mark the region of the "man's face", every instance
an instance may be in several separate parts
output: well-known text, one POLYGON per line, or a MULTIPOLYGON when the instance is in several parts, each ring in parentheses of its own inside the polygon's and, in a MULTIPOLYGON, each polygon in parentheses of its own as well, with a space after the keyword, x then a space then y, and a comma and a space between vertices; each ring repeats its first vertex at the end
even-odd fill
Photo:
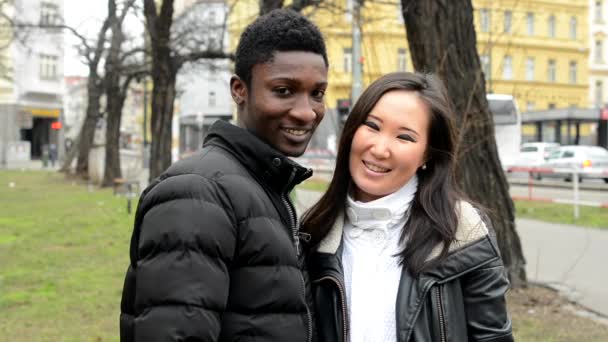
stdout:
POLYGON ((297 157, 304 153, 314 131, 323 118, 325 111, 324 96, 327 86, 327 68, 322 56, 314 53, 297 51, 281 52, 276 51, 269 62, 255 65, 252 69, 251 86, 249 87, 240 79, 234 77, 231 83, 231 89, 233 97, 239 106, 239 121, 242 126, 279 151, 288 156, 297 157))

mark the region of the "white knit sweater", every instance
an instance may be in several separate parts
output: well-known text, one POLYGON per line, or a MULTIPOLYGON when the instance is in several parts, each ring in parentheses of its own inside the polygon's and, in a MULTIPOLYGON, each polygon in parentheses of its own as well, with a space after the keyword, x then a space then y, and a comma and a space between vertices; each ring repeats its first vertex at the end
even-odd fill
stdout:
POLYGON ((401 251, 403 245, 399 243, 400 234, 406 220, 405 214, 416 192, 418 181, 415 175, 409 182, 396 192, 382 198, 366 203, 355 201, 349 196, 347 201, 343 240, 344 244, 342 256, 350 332, 350 342, 396 342, 396 320, 395 307, 401 272, 399 260, 395 255, 401 251))

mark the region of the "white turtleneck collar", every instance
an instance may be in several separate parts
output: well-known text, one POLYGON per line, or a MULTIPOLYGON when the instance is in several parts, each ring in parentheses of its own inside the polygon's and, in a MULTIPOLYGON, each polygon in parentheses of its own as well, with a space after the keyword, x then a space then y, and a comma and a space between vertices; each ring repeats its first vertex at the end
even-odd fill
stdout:
POLYGON ((353 226, 364 230, 377 229, 381 229, 385 230, 404 220, 406 212, 409 208, 417 190, 418 180, 417 175, 414 175, 403 187, 391 194, 369 202, 362 202, 354 200, 350 194, 347 196, 346 211, 346 215, 349 221, 353 226))

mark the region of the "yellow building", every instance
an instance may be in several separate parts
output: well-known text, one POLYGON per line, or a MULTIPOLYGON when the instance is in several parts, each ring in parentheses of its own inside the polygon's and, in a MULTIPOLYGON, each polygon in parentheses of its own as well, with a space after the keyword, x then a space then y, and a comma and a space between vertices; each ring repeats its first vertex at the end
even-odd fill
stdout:
MULTIPOLYGON (((576 106, 580 108, 588 107, 588 7, 587 0, 504 0, 498 1, 474 0, 475 22, 478 40, 478 51, 486 72, 488 92, 514 94, 522 111, 576 106)), ((401 17, 399 1, 392 0, 380 2, 367 1, 361 13, 362 49, 364 76, 364 86, 384 73, 400 70, 412 70, 403 21, 401 17)), ((352 6, 352 0, 334 0, 327 9, 316 9, 308 12, 309 17, 320 27, 326 39, 330 63, 330 88, 327 94, 327 107, 334 108, 337 99, 350 97, 351 73, 351 37, 352 17, 348 11, 352 6)), ((238 1, 230 18, 231 47, 235 47, 240 31, 244 26, 256 17, 258 10, 257 1, 238 1)))
MULTIPOLYGON (((363 87, 380 76, 386 73, 399 70, 412 70, 410 58, 407 54, 407 42, 402 19, 399 9, 399 2, 395 0, 390 0, 379 3, 367 2, 361 13, 361 23, 362 41, 361 52, 363 59, 363 87)), ((329 63, 329 87, 326 93, 326 103, 328 108, 335 108, 338 99, 346 99, 350 98, 352 79, 352 16, 350 12, 352 5, 352 0, 330 0, 331 5, 324 9, 304 10, 305 14, 318 25, 326 40, 329 63)), ((230 50, 234 52, 240 33, 245 25, 251 22, 258 14, 258 2, 249 0, 238 0, 229 18, 230 50)))
POLYGON ((588 95, 588 11, 587 0, 568 0, 538 1, 507 0, 499 1, 475 0, 475 23, 478 40, 478 50, 485 74, 488 92, 512 94, 517 100, 521 112, 529 111, 572 107, 585 108, 589 106, 588 95))

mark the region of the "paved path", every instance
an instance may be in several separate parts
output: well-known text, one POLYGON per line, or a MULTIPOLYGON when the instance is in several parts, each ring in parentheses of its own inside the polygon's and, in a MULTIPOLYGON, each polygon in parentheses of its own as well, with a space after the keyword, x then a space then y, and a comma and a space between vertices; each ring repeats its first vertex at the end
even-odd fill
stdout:
MULTIPOLYGON (((517 219, 516 222, 527 262, 527 274, 530 281, 544 283, 561 290, 571 299, 596 312, 608 317, 608 229, 602 230, 561 224, 549 223, 528 219, 517 219)), ((316 201, 321 193, 310 191, 298 190, 297 194, 296 203, 300 214, 307 208, 316 201)))
POLYGON ((549 223, 527 219, 517 219, 517 225, 527 263, 527 274, 530 281, 542 282, 563 290, 569 298, 598 313, 608 317, 608 230, 593 229, 561 224, 549 223))

